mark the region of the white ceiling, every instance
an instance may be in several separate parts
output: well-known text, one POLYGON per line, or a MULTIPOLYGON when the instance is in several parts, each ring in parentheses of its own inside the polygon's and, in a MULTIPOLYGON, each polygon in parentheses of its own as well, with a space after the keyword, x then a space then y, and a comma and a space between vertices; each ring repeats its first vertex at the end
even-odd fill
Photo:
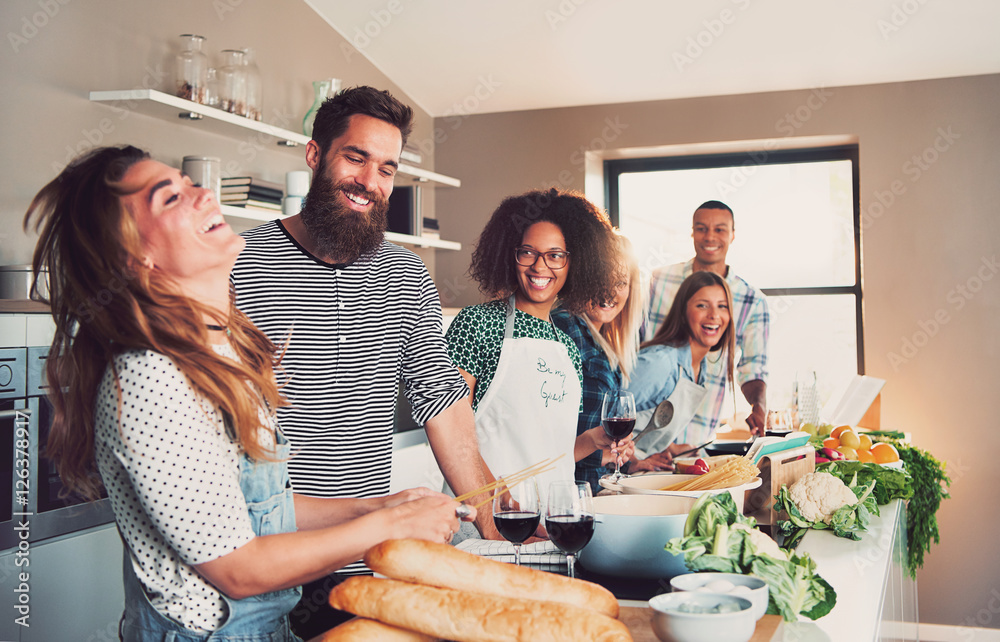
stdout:
MULTIPOLYGON (((699 2, 672 0, 355 0, 306 0, 328 23, 432 116, 519 110, 904 81, 1000 72, 1000 3, 995 0, 709 0, 699 2)), ((346 60, 359 54, 349 48, 343 52, 346 60)), ((331 75, 336 76, 337 61, 332 61, 331 75)))

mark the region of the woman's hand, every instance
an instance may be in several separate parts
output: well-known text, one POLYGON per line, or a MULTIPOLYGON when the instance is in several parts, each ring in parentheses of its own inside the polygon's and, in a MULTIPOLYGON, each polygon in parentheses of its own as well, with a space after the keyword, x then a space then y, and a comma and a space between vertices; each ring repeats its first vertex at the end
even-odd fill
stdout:
POLYGON ((626 438, 621 440, 602 450, 602 465, 606 466, 613 464, 617 461, 618 465, 622 466, 631 460, 634 455, 635 447, 631 435, 626 438))
POLYGON ((630 474, 643 471, 649 472, 669 471, 675 469, 672 460, 672 456, 666 451, 662 451, 651 455, 644 459, 637 461, 631 463, 628 470, 630 474))
MULTIPOLYGON (((460 521, 456 514, 456 509, 461 505, 452 498, 442 494, 436 493, 400 503, 385 510, 393 511, 391 518, 395 528, 396 538, 413 538, 436 542, 450 543, 460 526, 460 521)), ((469 506, 471 513, 463 519, 470 521, 476 518, 476 508, 469 506)))

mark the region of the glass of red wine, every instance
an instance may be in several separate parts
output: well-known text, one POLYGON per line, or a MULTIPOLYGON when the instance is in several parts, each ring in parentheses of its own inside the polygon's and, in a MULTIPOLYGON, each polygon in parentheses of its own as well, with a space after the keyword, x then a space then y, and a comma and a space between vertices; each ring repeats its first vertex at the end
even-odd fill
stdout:
POLYGON ((533 477, 509 487, 501 485, 493 499, 493 512, 494 522, 501 535, 513 544, 515 552, 515 564, 520 566, 520 549, 523 542, 535 533, 540 521, 540 504, 537 484, 533 477))
MULTIPOLYGON (((636 409, 634 395, 627 390, 621 389, 606 391, 603 399, 602 410, 602 425, 606 435, 616 443, 623 439, 632 433, 636 422, 636 409)), ((617 483, 622 477, 619 461, 616 457, 615 470, 612 480, 617 483)))
POLYGON ((574 563, 576 553, 584 548, 592 538, 594 531, 594 514, 592 494, 589 482, 556 481, 551 483, 546 508, 545 526, 551 541, 567 555, 568 573, 569 577, 575 577, 574 563))

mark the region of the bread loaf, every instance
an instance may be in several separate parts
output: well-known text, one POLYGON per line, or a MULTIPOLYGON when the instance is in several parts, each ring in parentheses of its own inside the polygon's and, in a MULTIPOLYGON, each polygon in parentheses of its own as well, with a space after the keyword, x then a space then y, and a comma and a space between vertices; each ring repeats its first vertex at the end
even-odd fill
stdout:
POLYGON ((562 603, 596 611, 613 618, 618 617, 619 607, 617 600, 610 591, 594 583, 487 559, 457 549, 449 545, 411 539, 385 541, 371 548, 363 557, 367 566, 376 572, 394 579, 440 587, 501 596, 562 603))
POLYGON ((421 633, 404 629, 370 619, 356 617, 328 631, 311 642, 368 642, 374 640, 382 642, 433 642, 438 639, 421 633))
POLYGON ((396 580, 362 576, 347 579, 332 590, 329 602, 335 608, 403 628, 458 642, 516 642, 523 641, 582 642, 629 642, 633 639, 624 623, 593 611, 565 604, 482 594, 408 583, 396 580))

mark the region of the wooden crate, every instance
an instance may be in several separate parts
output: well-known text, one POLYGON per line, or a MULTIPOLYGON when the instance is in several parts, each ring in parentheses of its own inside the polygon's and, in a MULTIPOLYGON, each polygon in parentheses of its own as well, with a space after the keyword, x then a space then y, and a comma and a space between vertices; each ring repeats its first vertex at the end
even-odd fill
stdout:
POLYGON ((775 498, 783 484, 790 486, 802 476, 815 470, 815 448, 807 444, 797 448, 763 456, 757 464, 761 472, 762 483, 760 487, 746 492, 744 507, 744 514, 755 518, 760 525, 775 525, 778 519, 788 516, 776 514, 773 509, 775 498))

